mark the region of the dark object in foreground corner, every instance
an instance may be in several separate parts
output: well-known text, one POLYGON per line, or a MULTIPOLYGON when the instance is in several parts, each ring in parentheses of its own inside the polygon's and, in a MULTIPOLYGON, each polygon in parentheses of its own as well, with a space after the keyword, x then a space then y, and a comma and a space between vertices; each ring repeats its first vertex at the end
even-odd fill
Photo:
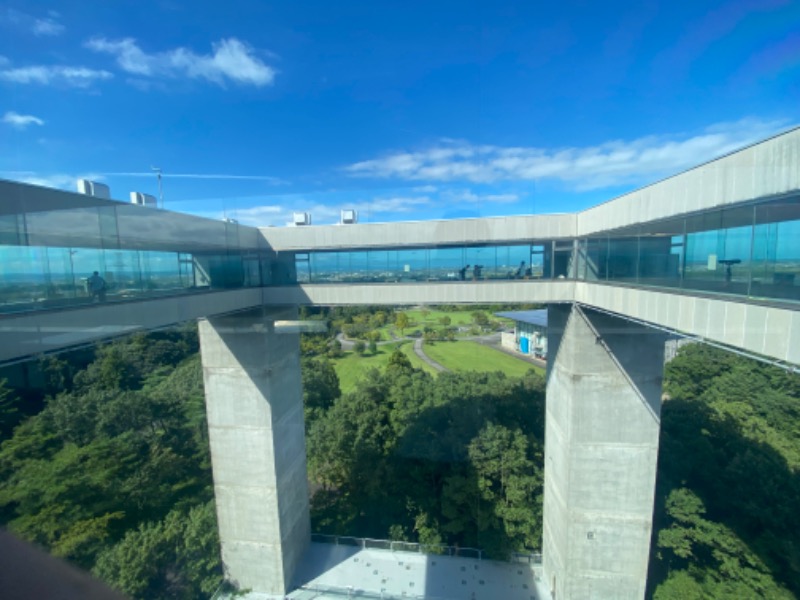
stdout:
POLYGON ((58 558, 52 557, 42 550, 13 536, 5 530, 0 530, 0 595, 5 600, 27 600, 33 598, 45 600, 122 600, 126 597, 77 568, 58 558))

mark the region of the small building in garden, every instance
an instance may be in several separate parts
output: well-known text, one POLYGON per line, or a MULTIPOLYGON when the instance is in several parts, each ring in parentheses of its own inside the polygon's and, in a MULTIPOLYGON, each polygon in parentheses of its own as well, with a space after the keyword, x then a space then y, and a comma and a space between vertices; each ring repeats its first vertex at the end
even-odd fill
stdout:
POLYGON ((522 354, 534 356, 543 359, 547 358, 547 310, 543 309, 536 310, 499 312, 495 316, 514 320, 514 333, 508 332, 501 335, 501 342, 504 347, 511 349, 522 354))

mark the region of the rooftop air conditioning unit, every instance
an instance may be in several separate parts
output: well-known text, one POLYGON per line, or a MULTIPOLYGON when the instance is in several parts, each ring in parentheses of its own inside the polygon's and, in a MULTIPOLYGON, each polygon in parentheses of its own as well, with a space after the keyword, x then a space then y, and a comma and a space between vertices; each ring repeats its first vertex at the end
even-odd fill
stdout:
POLYGON ((110 192, 110 188, 104 184, 83 179, 79 179, 77 182, 77 189, 79 193, 105 199, 111 199, 110 192))
POLYGON ((357 215, 357 211, 353 209, 342 209, 341 212, 341 224, 356 224, 358 219, 357 215))
POLYGON ((310 213, 306 212, 294 212, 293 215, 293 222, 295 226, 304 226, 311 225, 311 217, 310 213))
POLYGON ((157 208, 157 201, 155 197, 151 195, 139 192, 130 192, 130 200, 132 204, 143 206, 149 208, 157 208))

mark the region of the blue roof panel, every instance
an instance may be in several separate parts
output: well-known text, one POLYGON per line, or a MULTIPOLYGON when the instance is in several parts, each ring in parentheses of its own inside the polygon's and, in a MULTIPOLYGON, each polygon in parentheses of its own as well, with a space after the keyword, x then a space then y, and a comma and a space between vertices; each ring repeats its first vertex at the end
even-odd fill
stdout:
POLYGON ((543 327, 547 327, 547 309, 537 309, 539 310, 515 311, 499 312, 495 313, 495 316, 507 318, 514 320, 514 321, 527 323, 543 327))

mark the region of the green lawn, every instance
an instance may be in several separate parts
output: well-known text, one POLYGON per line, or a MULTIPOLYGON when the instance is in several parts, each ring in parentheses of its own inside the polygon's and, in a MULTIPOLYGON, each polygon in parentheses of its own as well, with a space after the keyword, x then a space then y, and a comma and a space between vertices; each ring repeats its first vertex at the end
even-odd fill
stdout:
POLYGON ((402 342, 382 345, 378 345, 378 353, 374 355, 368 354, 359 357, 355 352, 348 352, 341 358, 332 361, 340 381, 340 388, 343 394, 353 390, 358 380, 368 371, 373 368, 384 369, 388 362, 391 355, 398 347, 409 359, 414 368, 419 368, 435 374, 433 369, 416 356, 413 350, 413 342, 402 342))
POLYGON ((500 351, 474 342, 461 341, 459 342, 438 342, 434 344, 425 344, 424 349, 427 355, 447 368, 454 371, 501 371, 510 376, 522 376, 531 368, 543 375, 544 370, 524 360, 515 358, 500 351))
POLYGON ((401 311, 407 314, 411 322, 420 327, 427 325, 439 327, 441 324, 439 320, 445 316, 451 318, 451 326, 459 326, 470 325, 472 322, 472 314, 473 310, 467 309, 459 311, 448 312, 434 309, 429 309, 427 316, 423 316, 423 311, 419 309, 410 309, 412 310, 401 311))

